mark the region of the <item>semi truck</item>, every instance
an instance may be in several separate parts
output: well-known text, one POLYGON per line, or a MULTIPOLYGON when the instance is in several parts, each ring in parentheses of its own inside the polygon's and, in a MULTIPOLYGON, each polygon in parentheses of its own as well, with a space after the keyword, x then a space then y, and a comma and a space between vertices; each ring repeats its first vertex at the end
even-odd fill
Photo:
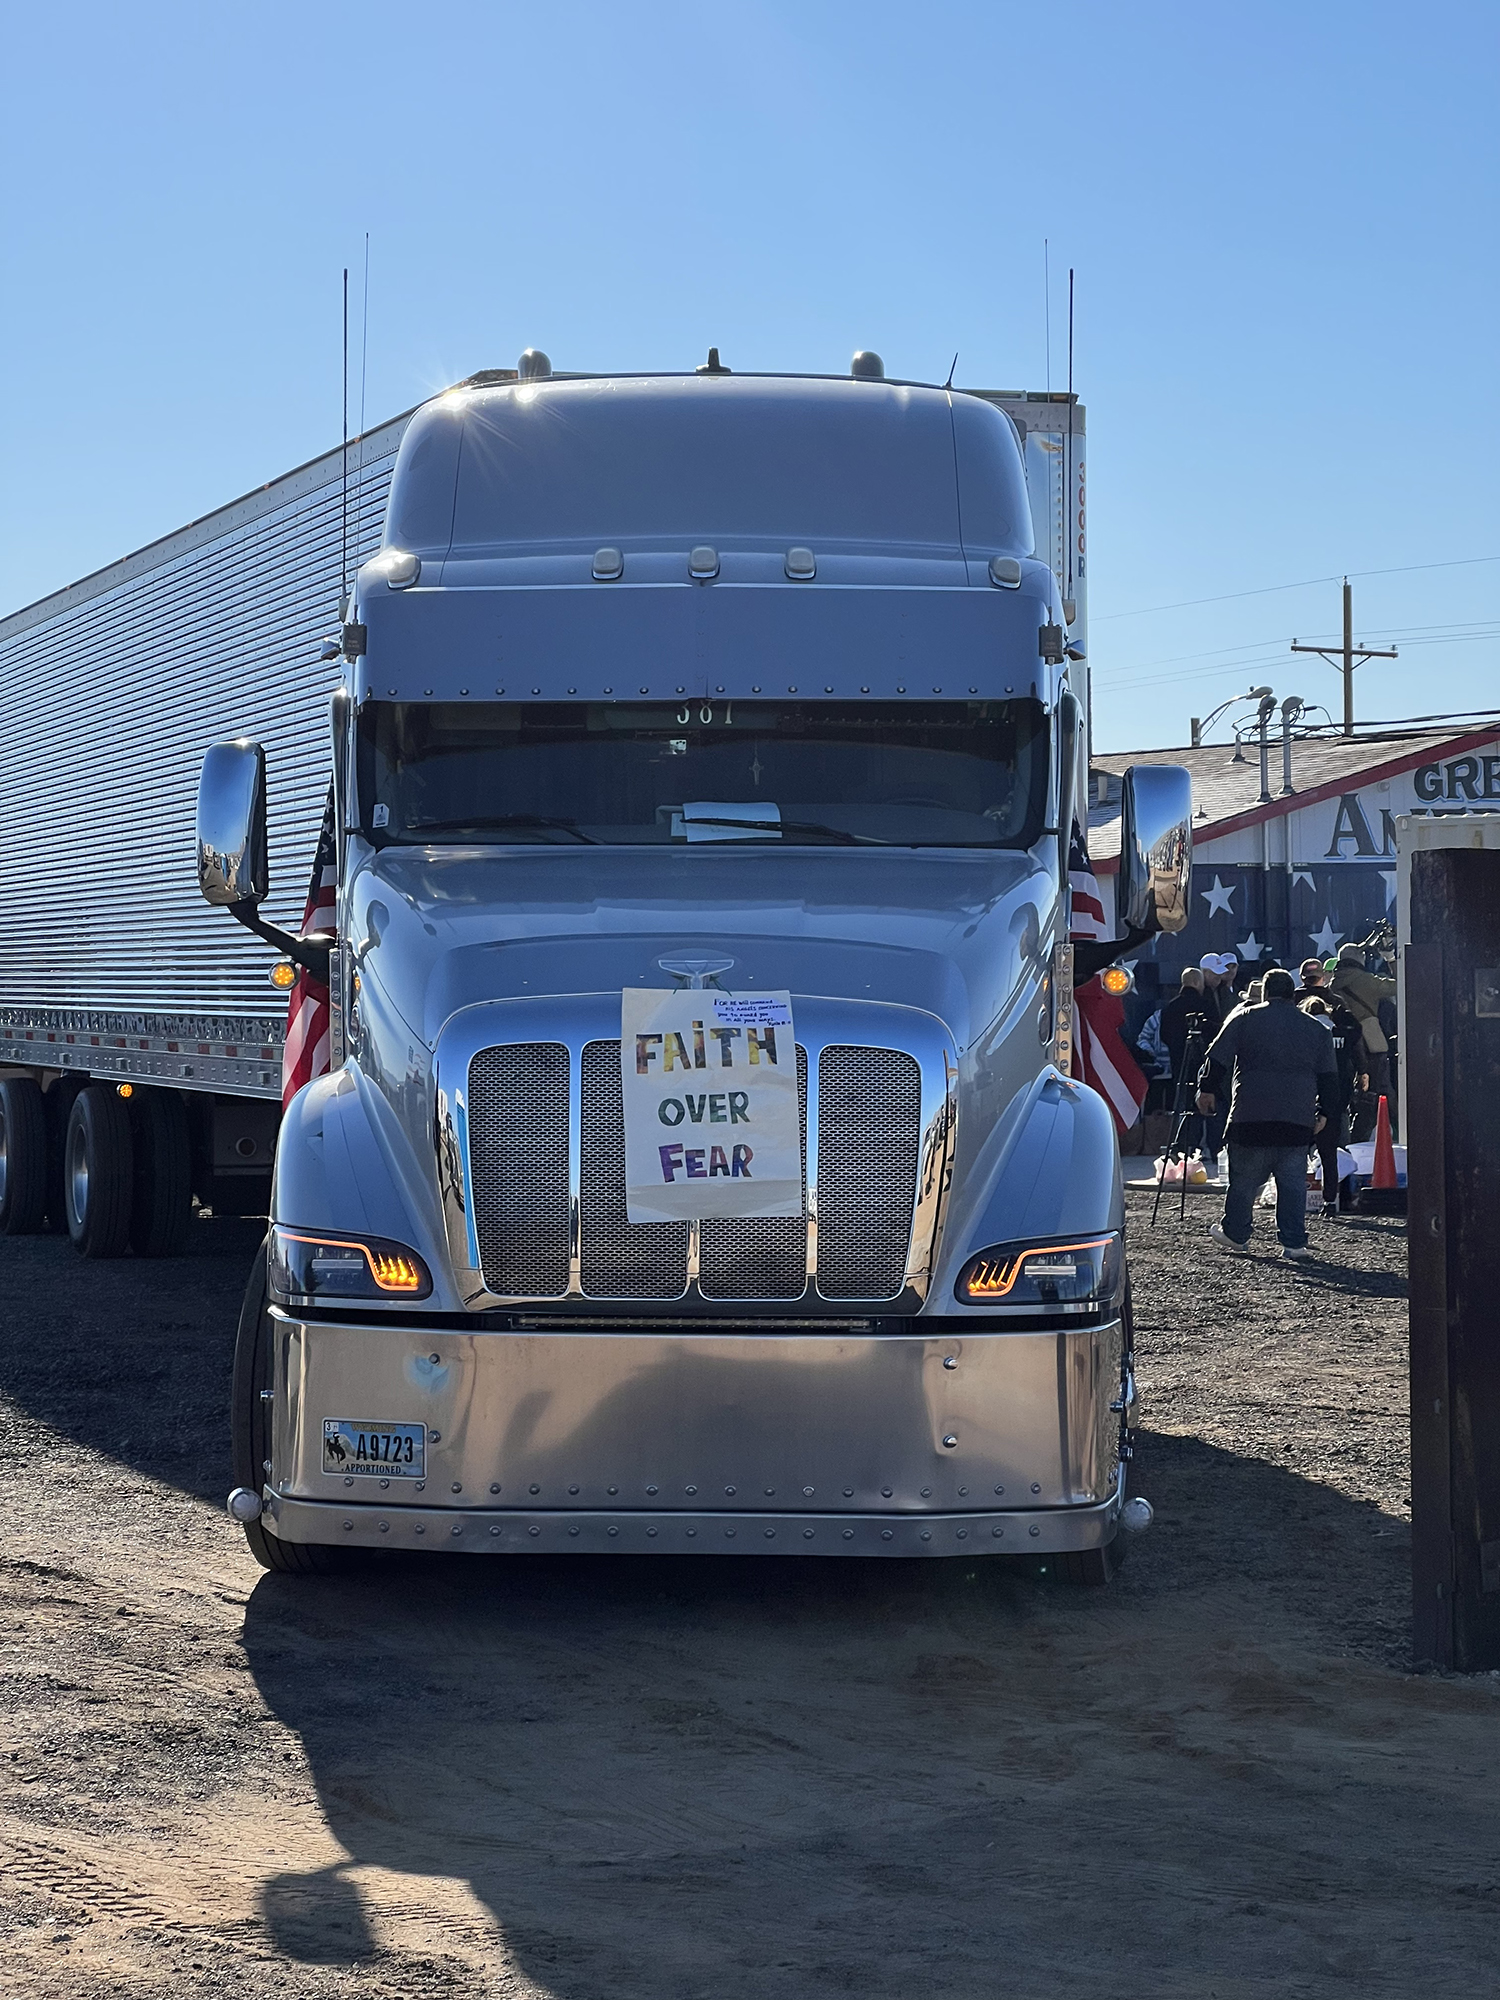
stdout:
POLYGON ((1081 1582, 1108 1578, 1125 1508, 1135 1390, 1119 1155, 1110 1110, 1072 1073, 1073 983, 1145 935, 1184 923, 1192 825, 1186 773, 1158 766, 1125 773, 1116 939, 1074 944, 1068 878, 1089 742, 1083 410, 1073 401, 896 381, 865 351, 843 377, 738 374, 722 364, 647 376, 561 374, 532 349, 207 521, 0 625, 0 663, 20 703, 0 805, 0 1229, 65 1227, 84 1256, 171 1254, 196 1202, 269 1217, 242 1313, 233 1378, 231 1512, 265 1567, 318 1574, 356 1550, 1040 1557, 1081 1582), (281 1103, 279 987, 326 983, 328 1066, 281 1103), (320 827, 325 909, 310 918, 305 878, 320 827))

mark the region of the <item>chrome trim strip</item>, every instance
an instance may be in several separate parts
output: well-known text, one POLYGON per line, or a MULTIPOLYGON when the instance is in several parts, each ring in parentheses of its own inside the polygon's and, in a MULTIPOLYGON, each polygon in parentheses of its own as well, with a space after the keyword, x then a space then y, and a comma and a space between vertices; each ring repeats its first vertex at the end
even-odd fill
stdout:
POLYGON ((268 1486, 263 1490, 264 1523, 278 1538, 295 1543, 490 1554, 869 1556, 911 1558, 1040 1555, 1099 1547, 1113 1540, 1123 1502, 1124 1466, 1107 1501, 1084 1506, 1009 1512, 852 1515, 506 1511, 314 1502, 284 1498, 268 1486))
POLYGON ((474 1210, 466 1103, 467 1082, 454 1093, 457 1154, 462 1180, 461 1202, 465 1227, 465 1241, 471 1264, 478 1271, 480 1259, 474 1210))

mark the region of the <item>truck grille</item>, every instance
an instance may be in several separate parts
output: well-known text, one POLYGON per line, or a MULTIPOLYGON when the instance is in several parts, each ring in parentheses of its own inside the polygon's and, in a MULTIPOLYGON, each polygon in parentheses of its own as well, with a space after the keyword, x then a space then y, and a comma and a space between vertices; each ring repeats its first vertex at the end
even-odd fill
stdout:
MULTIPOLYGON (((921 1069, 912 1055, 888 1049, 836 1046, 819 1053, 817 1291, 825 1298, 847 1301, 894 1298, 903 1288, 918 1168, 921 1108, 921 1069)), ((468 1128, 475 1222, 485 1286, 502 1298, 559 1298, 569 1289, 569 1054, 564 1044, 539 1042, 496 1046, 475 1054, 469 1071, 468 1128)), ((684 1223, 631 1225, 626 1218, 623 1112, 618 1040, 601 1038, 583 1045, 580 1076, 579 1290, 588 1299, 646 1301, 679 1299, 688 1289, 690 1227, 684 1223)), ((704 1219, 699 1226, 699 1293, 713 1301, 797 1301, 808 1288, 808 1222, 794 1218, 704 1219)), ((804 1199, 807 1193, 808 1055, 798 1046, 804 1199)))

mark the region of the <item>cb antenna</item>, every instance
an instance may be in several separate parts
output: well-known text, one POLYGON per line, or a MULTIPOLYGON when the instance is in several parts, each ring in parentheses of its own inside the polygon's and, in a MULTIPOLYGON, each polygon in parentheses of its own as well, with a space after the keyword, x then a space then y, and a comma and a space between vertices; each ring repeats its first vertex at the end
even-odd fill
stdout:
POLYGON ((370 245, 369 231, 365 232, 362 315, 361 361, 358 438, 358 455, 356 475, 356 501, 357 517, 362 523, 362 510, 364 494, 363 470, 365 461, 366 403, 370 245))
POLYGON ((1067 490, 1065 517, 1067 528, 1067 585, 1065 596, 1070 603, 1074 600, 1074 583, 1073 566, 1076 535, 1076 506, 1073 489, 1072 472, 1074 421, 1073 377, 1074 371, 1074 270, 1070 266, 1068 284, 1068 418, 1065 454, 1065 478, 1067 490))
POLYGON ((370 254, 370 234, 365 231, 362 316, 362 333, 359 432, 362 441, 365 430, 366 418, 366 396, 370 254))
POLYGON ((1051 389, 1050 298, 1050 249, 1049 240, 1044 236, 1044 319, 1046 354, 1045 359, 1045 381, 1047 394, 1050 400, 1051 389))
POLYGON ((341 504, 341 617, 346 612, 348 595, 348 454, 349 432, 349 357, 348 270, 346 266, 343 271, 342 364, 342 479, 341 504))

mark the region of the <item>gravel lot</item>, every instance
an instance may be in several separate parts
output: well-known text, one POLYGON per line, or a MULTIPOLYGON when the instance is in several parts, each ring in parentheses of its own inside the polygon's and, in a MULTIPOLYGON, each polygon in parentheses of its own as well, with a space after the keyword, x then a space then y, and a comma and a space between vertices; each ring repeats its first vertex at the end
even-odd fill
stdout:
POLYGON ((1107 1592, 1083 1592, 997 1565, 431 1559, 331 1581, 262 1576, 224 1515, 228 1358, 253 1225, 202 1219, 188 1258, 167 1265, 83 1265, 57 1238, 0 1241, 0 1452, 13 1510, 5 1536, 0 1782, 0 1911, 7 1994, 90 2000, 102 1995, 557 1996, 557 2000, 804 2000, 804 1996, 1211 1996, 1500 1992, 1500 1680, 1418 1678, 1408 1673, 1404 1240, 1395 1222, 1313 1223, 1316 1265, 1226 1259, 1206 1246, 1207 1198, 1149 1228, 1149 1195, 1130 1195, 1145 1423, 1136 1473, 1158 1519, 1107 1592))

